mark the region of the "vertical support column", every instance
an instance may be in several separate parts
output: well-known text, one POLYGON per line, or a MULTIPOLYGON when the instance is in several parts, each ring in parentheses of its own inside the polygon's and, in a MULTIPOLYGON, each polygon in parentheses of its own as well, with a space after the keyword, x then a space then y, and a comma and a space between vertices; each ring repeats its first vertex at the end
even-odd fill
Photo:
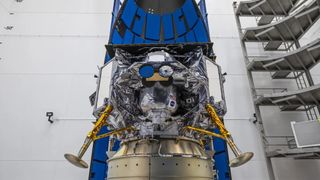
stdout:
POLYGON ((309 86, 314 86, 314 82, 310 72, 311 71, 307 70, 305 72, 307 80, 309 84, 309 86))
MULTIPOLYGON (((309 86, 313 86, 314 84, 314 82, 310 72, 310 70, 306 70, 305 72, 306 76, 309 86)), ((297 50, 298 49, 302 47, 301 46, 299 40, 295 40, 294 42, 297 50)))
MULTIPOLYGON (((309 69, 307 70, 304 71, 304 72, 306 76, 306 78, 308 82, 309 86, 314 86, 315 84, 309 69)), ((318 117, 316 113, 317 113, 315 108, 312 108, 312 110, 311 109, 307 111, 306 114, 307 112, 307 116, 309 116, 308 113, 308 111, 310 111, 311 115, 311 119, 313 117, 311 112, 313 110, 315 114, 316 119, 318 117)), ((295 43, 294 41, 296 48, 296 49, 301 48, 301 46, 299 40, 295 40, 295 43)), ((318 113, 320 116, 320 106, 317 106, 318 113)))
MULTIPOLYGON (((266 147, 267 140, 265 134, 263 122, 261 112, 259 107, 254 103, 254 108, 258 122, 260 125, 260 133, 264 148, 265 152, 265 156, 268 172, 269 176, 269 180, 275 180, 275 177, 272 165, 271 158, 269 157, 267 157, 266 151, 267 145, 266 147)), ((242 39, 243 35, 242 31, 241 24, 239 16, 238 17, 236 13, 237 3, 235 2, 234 1, 233 5, 235 17, 239 34, 241 46, 243 54, 244 62, 245 60, 245 65, 249 64, 248 52, 247 51, 245 42, 242 39)), ((246 68, 247 74, 253 102, 257 95, 256 89, 255 88, 253 76, 251 71, 248 70, 246 66, 246 68)))

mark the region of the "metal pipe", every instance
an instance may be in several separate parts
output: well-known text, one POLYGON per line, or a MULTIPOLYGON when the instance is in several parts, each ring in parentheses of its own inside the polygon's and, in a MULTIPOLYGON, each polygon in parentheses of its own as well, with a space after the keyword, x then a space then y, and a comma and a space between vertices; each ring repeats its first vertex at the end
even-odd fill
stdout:
POLYGON ((207 104, 206 107, 207 112, 208 110, 209 115, 211 118, 213 124, 215 124, 224 138, 227 138, 231 136, 230 132, 226 129, 223 123, 217 114, 215 110, 212 106, 211 104, 207 104))
POLYGON ((97 137, 97 135, 100 131, 103 126, 107 124, 106 120, 112 111, 112 109, 113 109, 111 105, 107 105, 107 106, 104 111, 101 115, 94 127, 92 131, 89 132, 82 146, 79 151, 77 156, 72 154, 66 154, 64 155, 67 160, 74 165, 79 167, 82 168, 88 168, 88 164, 84 161, 82 159, 83 156, 93 141, 95 141, 97 137))
POLYGON ((114 108, 110 105, 107 105, 106 109, 102 113, 100 117, 94 127, 93 130, 88 133, 87 137, 93 139, 95 139, 97 134, 98 134, 102 127, 108 123, 106 121, 113 109, 114 108))
POLYGON ((134 130, 134 128, 132 127, 125 127, 127 128, 123 128, 109 132, 95 137, 94 140, 96 140, 108 137, 115 134, 119 134, 124 131, 134 130))
POLYGON ((82 159, 83 156, 89 147, 90 145, 93 141, 93 139, 87 138, 86 138, 81 148, 78 153, 78 158, 82 159))
POLYGON ((184 128, 198 132, 202 134, 205 134, 211 136, 220 138, 224 140, 225 140, 225 137, 221 135, 217 134, 213 132, 198 128, 196 128, 191 126, 187 126, 184 128))

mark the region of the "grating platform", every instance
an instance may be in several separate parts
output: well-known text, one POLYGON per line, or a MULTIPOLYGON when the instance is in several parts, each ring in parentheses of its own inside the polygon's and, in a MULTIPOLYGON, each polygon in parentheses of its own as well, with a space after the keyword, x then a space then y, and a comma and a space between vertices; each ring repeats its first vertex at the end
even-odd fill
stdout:
POLYGON ((267 156, 269 157, 278 158, 276 157, 280 158, 284 157, 298 159, 320 159, 320 148, 291 148, 293 149, 287 148, 278 148, 277 150, 271 151, 267 151, 267 156))
POLYGON ((253 0, 249 1, 241 1, 236 11, 236 15, 243 16, 284 16, 288 15, 292 8, 297 4, 298 0, 253 0))
POLYGON ((320 39, 317 39, 311 43, 301 48, 283 55, 273 56, 269 58, 263 59, 255 59, 248 64, 247 66, 248 70, 253 71, 262 71, 275 72, 279 75, 276 76, 285 76, 285 75, 294 71, 300 71, 309 70, 317 64, 319 63, 320 59, 320 39))
POLYGON ((296 110, 301 106, 319 106, 320 104, 320 84, 317 85, 296 91, 267 94, 265 94, 260 96, 255 100, 255 104, 261 106, 282 106, 283 109, 288 108, 292 110, 296 110))
POLYGON ((315 0, 309 4, 292 14, 274 23, 266 25, 255 27, 246 28, 242 38, 243 41, 250 42, 265 42, 269 43, 265 46, 265 50, 276 50, 280 47, 283 42, 291 42, 296 41, 301 38, 312 25, 319 19, 320 15, 320 0, 315 0))

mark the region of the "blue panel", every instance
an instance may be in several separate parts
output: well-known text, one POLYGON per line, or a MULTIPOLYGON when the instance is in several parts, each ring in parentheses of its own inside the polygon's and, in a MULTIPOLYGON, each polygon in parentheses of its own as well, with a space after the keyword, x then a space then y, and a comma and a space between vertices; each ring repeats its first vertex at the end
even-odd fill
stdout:
POLYGON ((106 163, 101 163, 103 162, 94 161, 96 162, 92 163, 91 167, 90 180, 103 180, 105 179, 107 166, 106 163))
POLYGON ((172 20, 172 16, 170 15, 164 15, 163 17, 162 15, 162 20, 164 32, 164 38, 165 40, 172 39, 173 39, 175 35, 174 34, 173 24, 172 20))
MULTIPOLYGON (((229 159, 227 150, 227 146, 224 140, 217 138, 215 138, 214 141, 214 145, 215 153, 214 157, 216 169, 217 169, 218 177, 219 177, 218 180, 231 180, 231 177, 229 163, 229 159)), ((216 129, 214 132, 220 134, 219 130, 216 129)))
POLYGON ((126 4, 121 18, 122 18, 123 21, 128 28, 130 28, 133 20, 135 16, 136 10, 137 12, 137 7, 134 1, 135 0, 127 0, 127 4, 126 4))
POLYGON ((121 143, 122 142, 117 140, 113 145, 112 151, 116 151, 119 150, 121 143))
POLYGON ((114 30, 112 36, 112 42, 111 40, 112 44, 121 44, 123 41, 122 37, 120 35, 117 30, 114 30))
POLYGON ((174 21, 176 29, 177 35, 180 36, 186 33, 186 29, 184 21, 182 18, 183 17, 183 13, 182 13, 181 9, 179 9, 173 14, 174 20, 174 21))
POLYGON ((111 59, 110 55, 107 53, 106 54, 104 62, 106 63, 110 61, 111 59))
POLYGON ((174 44, 176 42, 173 40, 168 40, 163 42, 166 44, 174 44))
POLYGON ((208 42, 209 40, 208 34, 205 26, 203 22, 202 21, 198 21, 198 22, 194 30, 196 37, 197 41, 200 42, 208 42))
POLYGON ((142 37, 136 36, 135 36, 134 40, 134 44, 140 44, 144 43, 144 39, 140 38, 142 37))
POLYGON ((109 32, 111 32, 115 21, 119 11, 121 4, 120 5, 120 0, 114 0, 114 5, 112 15, 112 16, 111 31, 109 32))
MULTIPOLYGON (((96 141, 97 143, 95 145, 95 149, 94 147, 95 153, 99 154, 98 156, 94 157, 94 160, 96 160, 100 161, 105 162, 107 158, 106 153, 108 145, 109 137, 108 138, 104 138, 96 141)), ((103 134, 109 132, 106 126, 105 126, 101 129, 99 134, 103 134)))
POLYGON ((198 19, 198 16, 196 11, 192 0, 187 0, 184 6, 183 7, 183 12, 186 18, 189 28, 191 29, 195 24, 198 19))
POLYGON ((148 44, 158 44, 159 42, 160 41, 149 40, 145 40, 145 43, 148 44))
MULTIPOLYGON (((108 144, 109 138, 106 138, 95 141, 94 143, 92 155, 91 165, 90 168, 90 180, 104 180, 104 178, 106 175, 107 164, 106 163, 107 159, 106 152, 108 149, 108 144)), ((100 130, 99 134, 107 133, 108 131, 107 127, 105 126, 100 130)))
POLYGON ((124 37, 123 44, 132 44, 133 42, 133 38, 134 36, 130 30, 127 30, 124 37))
POLYGON ((138 8, 137 14, 136 14, 133 28, 133 32, 141 36, 143 31, 145 19, 146 15, 144 11, 140 8, 138 8))
POLYGON ((187 42, 196 42, 196 39, 193 31, 190 31, 186 36, 187 42))
POLYGON ((180 37, 176 39, 176 43, 181 43, 186 42, 185 37, 183 36, 181 37, 180 37))
POLYGON ((160 21, 161 19, 159 15, 149 14, 147 16, 146 34, 146 39, 157 40, 161 39, 160 38, 160 28, 161 26, 160 21))

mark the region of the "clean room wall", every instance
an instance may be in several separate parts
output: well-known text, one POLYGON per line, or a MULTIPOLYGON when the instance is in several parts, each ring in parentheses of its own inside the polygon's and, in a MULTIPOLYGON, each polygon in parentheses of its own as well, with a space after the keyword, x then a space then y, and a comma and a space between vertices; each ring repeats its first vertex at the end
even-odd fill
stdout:
MULTIPOLYGON (((92 113, 88 98, 96 89, 96 80, 93 75, 98 72, 97 66, 103 64, 105 52, 104 44, 107 43, 112 6, 112 1, 108 0, 54 0, 26 0, 20 3, 13 0, 0 0, 0 54, 0 120, 2 124, 0 128, 0 180, 19 180, 24 179, 31 180, 79 180, 88 178, 88 170, 76 168, 65 161, 63 154, 67 152, 76 153, 79 149, 87 132, 91 129, 93 120, 92 113), (57 121, 53 124, 48 123, 45 113, 50 111, 54 112, 54 118, 65 119, 57 121), (13 30, 5 30, 4 26, 13 26, 13 30)), ((84 157, 88 162, 91 154, 90 149, 84 157)))
MULTIPOLYGON (((87 132, 92 126, 92 109, 89 104, 88 97, 95 89, 96 81, 93 77, 97 70, 97 65, 102 65, 105 52, 104 45, 107 41, 113 0, 25 0, 19 4, 13 0, 0 0, 0 7, 0 72, 0 120, 2 124, 0 128, 0 180, 19 180, 24 179, 31 180, 85 180, 88 176, 88 170, 79 169, 72 166, 64 160, 63 154, 67 152, 76 153, 80 147, 87 132), (50 125, 45 116, 46 111, 53 111, 55 118, 62 119, 50 125), (4 26, 14 26, 13 30, 4 30, 4 26)), ((252 151, 256 154, 251 162, 241 167, 232 169, 233 180, 268 180, 267 170, 262 146, 259 134, 254 124, 250 120, 254 112, 248 82, 232 8, 232 0, 207 0, 211 35, 218 62, 222 67, 223 72, 227 72, 225 88, 228 110, 225 123, 232 133, 236 142, 243 151, 252 151)), ((301 176, 316 177, 320 174, 314 169, 319 169, 319 161, 296 161, 288 159, 277 159, 273 161, 278 180, 301 180, 301 176)), ((265 122, 268 134, 281 133, 290 136, 289 122, 294 118, 299 120, 302 115, 296 116, 280 113, 277 108, 268 108, 274 115, 265 122)), ((282 84, 282 82, 271 82, 269 76, 261 74, 259 86, 265 87, 269 84, 282 84)), ((84 158, 88 161, 91 153, 89 150, 84 158)), ((259 53, 259 48, 254 46, 249 48, 259 53)), ((320 71, 315 71, 319 83, 320 71)))

